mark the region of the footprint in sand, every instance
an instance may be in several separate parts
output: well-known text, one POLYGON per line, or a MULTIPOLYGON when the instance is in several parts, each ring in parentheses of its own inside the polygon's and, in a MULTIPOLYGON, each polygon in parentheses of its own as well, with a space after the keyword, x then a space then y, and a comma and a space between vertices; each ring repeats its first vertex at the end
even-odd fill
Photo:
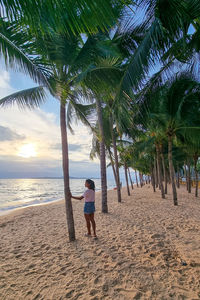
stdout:
POLYGON ((90 295, 93 296, 97 294, 99 292, 97 290, 93 289, 90 290, 90 295))

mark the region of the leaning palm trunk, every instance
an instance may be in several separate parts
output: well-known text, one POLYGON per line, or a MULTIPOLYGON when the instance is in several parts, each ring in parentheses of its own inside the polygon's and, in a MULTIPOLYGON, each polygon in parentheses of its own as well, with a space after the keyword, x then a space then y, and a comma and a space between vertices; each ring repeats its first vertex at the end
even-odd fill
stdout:
POLYGON ((157 160, 158 176, 159 186, 161 191, 161 195, 163 199, 165 199, 165 195, 164 190, 162 179, 161 168, 161 164, 160 153, 159 146, 160 145, 156 144, 157 160))
POLYGON ((125 179, 126 179, 127 190, 128 196, 130 196, 130 192, 128 179, 127 168, 126 163, 124 163, 125 179))
POLYGON ((121 190, 120 183, 119 168, 118 157, 117 150, 116 139, 115 134, 113 128, 113 122, 112 115, 110 115, 110 120, 112 139, 114 155, 115 164, 116 180, 117 192, 118 202, 121 202, 121 190))
POLYGON ((106 167, 105 149, 105 145, 103 141, 101 141, 100 144, 100 153, 101 171, 101 180, 102 198, 102 212, 104 213, 108 213, 107 198, 107 184, 106 167))
POLYGON ((113 174, 115 179, 116 187, 117 185, 117 180, 115 168, 114 163, 112 156, 112 154, 110 148, 111 147, 107 147, 107 148, 109 155, 110 160, 113 172, 113 174))
POLYGON ((167 181, 166 170, 164 158, 163 152, 161 152, 161 156, 162 164, 163 174, 165 186, 164 193, 167 194, 167 181))
POLYGON ((132 191, 134 189, 132 180, 130 172, 130 169, 128 168, 129 177, 131 185, 132 191))
POLYGON ((98 123, 100 134, 100 160, 101 176, 101 180, 102 198, 102 212, 104 213, 108 213, 107 198, 107 183, 106 164, 105 146, 105 142, 103 124, 102 111, 101 102, 97 96, 96 99, 96 105, 98 117, 98 123))
POLYGON ((61 131, 62 151, 63 172, 64 178, 64 189, 65 203, 67 220, 68 228, 69 240, 74 242, 75 238, 75 231, 73 213, 71 198, 70 188, 69 183, 69 169, 68 148, 67 132, 66 125, 66 109, 65 104, 61 104, 60 107, 60 121, 61 131))
POLYGON ((137 174, 137 171, 135 169, 135 175, 137 187, 139 187, 137 174))
POLYGON ((169 166, 170 176, 171 180, 172 188, 173 197, 174 205, 178 205, 177 196, 176 186, 175 181, 174 170, 172 156, 172 136, 170 135, 168 135, 168 154, 169 166))
POLYGON ((194 162, 195 176, 195 197, 198 197, 198 172, 197 167, 198 155, 195 155, 194 158, 194 162))

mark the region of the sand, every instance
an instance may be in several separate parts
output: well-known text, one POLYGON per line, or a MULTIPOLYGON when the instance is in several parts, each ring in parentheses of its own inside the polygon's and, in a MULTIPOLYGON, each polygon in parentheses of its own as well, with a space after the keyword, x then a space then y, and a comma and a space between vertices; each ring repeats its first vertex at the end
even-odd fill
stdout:
POLYGON ((123 188, 123 202, 118 204, 116 198, 116 191, 109 191, 109 214, 101 214, 100 194, 97 193, 96 210, 97 233, 99 238, 97 241, 83 236, 86 231, 83 213, 83 203, 73 199, 74 212, 77 241, 69 244, 67 234, 64 201, 40 206, 30 207, 0 218, 0 299, 12 300, 35 299, 78 299, 82 300, 123 299, 200 299, 200 198, 195 199, 193 191, 189 196, 183 187, 178 191, 179 199, 179 207, 174 207, 170 193, 165 201, 160 198, 160 192, 153 193, 152 188, 146 184, 142 189, 135 187, 129 198, 123 188))

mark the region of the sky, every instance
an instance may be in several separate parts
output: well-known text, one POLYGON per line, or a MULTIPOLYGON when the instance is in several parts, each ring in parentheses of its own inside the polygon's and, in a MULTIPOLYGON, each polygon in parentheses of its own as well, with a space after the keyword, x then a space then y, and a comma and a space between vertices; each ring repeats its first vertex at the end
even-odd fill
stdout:
MULTIPOLYGON (((40 108, 32 110, 20 110, 16 105, 3 108, 0 108, 0 178, 15 178, 38 177, 62 177, 62 167, 61 144, 59 120, 59 102, 49 95, 46 101, 40 108)), ((77 124, 73 123, 74 135, 68 132, 69 146, 70 172, 70 176, 75 177, 100 177, 99 160, 95 158, 94 162, 89 159, 89 155, 91 148, 92 136, 89 129, 80 123, 77 124)), ((19 72, 15 72, 11 69, 7 70, 3 62, 4 61, 0 61, 0 99, 10 94, 20 90, 37 86, 29 77, 19 72)), ((112 170, 108 167, 108 178, 112 178, 112 170)))

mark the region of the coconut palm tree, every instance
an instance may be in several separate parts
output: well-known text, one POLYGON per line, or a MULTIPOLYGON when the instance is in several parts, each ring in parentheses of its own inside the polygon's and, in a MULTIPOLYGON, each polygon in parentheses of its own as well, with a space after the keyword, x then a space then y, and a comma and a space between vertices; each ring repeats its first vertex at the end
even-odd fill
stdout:
MULTIPOLYGON (((80 119, 90 126, 90 124, 85 117, 78 102, 81 101, 77 98, 81 95, 80 89, 75 89, 76 83, 76 77, 92 60, 95 52, 94 45, 95 40, 92 36, 85 42, 79 37, 72 36, 69 40, 68 35, 58 34, 52 30, 53 33, 44 35, 41 38, 33 39, 29 46, 26 42, 20 45, 20 51, 29 58, 30 56, 38 54, 36 60, 45 69, 46 64, 48 63, 48 70, 50 70, 50 76, 46 79, 51 92, 60 102, 60 118, 63 161, 64 187, 65 198, 68 228, 70 241, 75 240, 75 233, 73 216, 69 180, 69 173, 68 150, 67 142, 66 119, 66 102, 71 103, 68 107, 68 111, 71 111, 70 107, 73 106, 73 108, 78 114, 80 119)), ((27 91, 12 95, 1 100, 1 105, 10 104, 16 101, 19 105, 31 107, 38 106, 43 99, 42 88, 35 88, 35 93, 33 97, 33 91, 27 91)), ((69 113, 68 116, 68 125, 70 125, 69 118, 69 113)))
MULTIPOLYGON (((115 166, 113 155, 111 148, 112 148, 112 140, 110 126, 109 121, 107 115, 106 106, 103 110, 103 124, 105 137, 104 135, 105 143, 105 145, 106 153, 110 161, 110 164, 107 165, 107 167, 111 166, 112 168, 115 181, 115 182, 117 186, 117 182, 115 166)), ((90 157, 92 160, 96 157, 98 157, 100 160, 100 138, 98 122, 97 122, 95 127, 93 129, 92 148, 91 147, 90 157)))
POLYGON ((176 190, 174 169, 172 153, 173 141, 175 138, 179 138, 184 136, 188 139, 196 138, 196 133, 200 130, 199 115, 199 109, 200 85, 191 75, 183 73, 177 76, 167 83, 161 88, 160 93, 160 101, 156 113, 151 114, 152 119, 156 122, 167 138, 168 140, 168 156, 170 175, 172 185, 174 205, 178 205, 177 198, 177 194, 176 190))
POLYGON ((199 181, 198 170, 197 163, 198 165, 198 160, 200 156, 200 150, 199 152, 200 146, 200 138, 196 138, 192 140, 190 140, 182 139, 179 145, 179 146, 184 153, 185 154, 184 159, 186 159, 188 161, 187 168, 188 166, 187 174, 187 182, 189 187, 188 188, 188 192, 191 193, 191 175, 190 173, 191 169, 191 165, 193 165, 195 176, 195 197, 198 197, 198 187, 199 181), (193 160, 193 164, 192 162, 193 160))

